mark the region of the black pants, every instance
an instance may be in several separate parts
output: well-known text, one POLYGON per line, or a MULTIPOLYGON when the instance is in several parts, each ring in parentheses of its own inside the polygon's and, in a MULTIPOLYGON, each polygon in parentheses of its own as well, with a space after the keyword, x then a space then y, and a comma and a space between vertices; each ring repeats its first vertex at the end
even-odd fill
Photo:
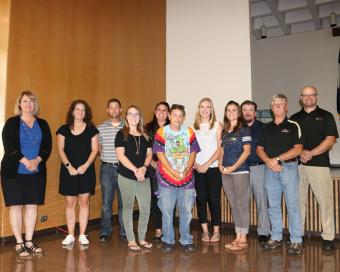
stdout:
POLYGON ((151 187, 151 215, 153 219, 154 227, 156 229, 162 229, 162 214, 158 206, 158 199, 156 195, 154 194, 155 190, 155 184, 157 184, 156 174, 152 177, 150 177, 151 187))
POLYGON ((211 222, 213 226, 221 226, 221 189, 222 183, 221 178, 221 174, 217 166, 213 168, 209 168, 206 173, 199 173, 196 171, 194 171, 195 179, 195 187, 197 195, 196 201, 197 205, 199 220, 201 224, 207 223, 207 204, 208 204, 211 216, 211 222))

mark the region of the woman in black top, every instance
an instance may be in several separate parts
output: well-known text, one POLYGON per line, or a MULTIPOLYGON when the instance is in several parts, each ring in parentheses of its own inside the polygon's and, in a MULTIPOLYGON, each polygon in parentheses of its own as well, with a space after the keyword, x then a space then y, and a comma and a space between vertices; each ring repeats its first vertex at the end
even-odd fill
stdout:
POLYGON ((115 140, 115 145, 118 159, 120 163, 118 169, 118 183, 122 198, 123 206, 122 216, 128 242, 128 249, 132 252, 140 252, 142 247, 150 249, 153 245, 145 241, 146 232, 149 219, 151 195, 150 186, 147 169, 152 159, 152 144, 148 137, 144 132, 143 125, 143 119, 140 110, 135 106, 128 107, 125 119, 125 127, 117 133, 115 140), (133 210, 135 198, 137 199, 139 208, 138 237, 139 239, 139 246, 136 242, 133 230, 133 210))
MULTIPOLYGON (((154 228, 155 226, 155 232, 154 241, 161 241, 162 231, 162 214, 157 204, 158 200, 155 194, 157 190, 157 180, 155 174, 156 168, 157 170, 157 165, 158 159, 156 154, 154 154, 150 165, 148 169, 151 186, 151 214, 153 218, 154 228)), ((159 128, 169 124, 170 123, 169 118, 169 112, 170 108, 167 102, 162 101, 162 102, 157 103, 155 109, 154 113, 153 120, 146 125, 146 130, 152 141, 153 142, 155 134, 159 128)))
POLYGON ((15 249, 18 255, 22 257, 28 256, 30 252, 39 253, 43 250, 33 243, 32 239, 37 217, 37 205, 44 204, 46 181, 46 161, 50 155, 52 143, 50 130, 49 126, 45 120, 38 118, 39 112, 39 105, 36 97, 31 91, 24 91, 17 99, 15 105, 15 117, 9 118, 6 122, 2 132, 2 136, 5 153, 1 163, 1 183, 6 206, 9 207, 9 216, 11 227, 17 243, 15 249), (25 226, 25 243, 22 238, 22 227, 23 207, 25 206, 24 224, 25 226))
POLYGON ((78 196, 79 208, 79 223, 80 229, 79 242, 84 245, 89 244, 89 242, 85 235, 89 213, 89 200, 90 194, 94 194, 96 181, 94 163, 99 148, 98 137, 98 131, 91 121, 92 117, 91 110, 87 103, 82 100, 76 100, 71 103, 67 116, 66 124, 60 127, 57 131, 57 140, 58 152, 61 159, 60 178, 59 193, 65 195, 66 207, 66 221, 68 230, 68 234, 62 242, 63 246, 71 244, 75 241, 74 232, 76 218, 75 209, 78 196))

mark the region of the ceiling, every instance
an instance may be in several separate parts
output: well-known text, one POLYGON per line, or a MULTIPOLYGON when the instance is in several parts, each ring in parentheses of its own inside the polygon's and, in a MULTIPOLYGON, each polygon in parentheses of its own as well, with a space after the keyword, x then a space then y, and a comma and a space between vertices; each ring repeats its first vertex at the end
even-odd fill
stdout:
POLYGON ((304 32, 317 30, 325 28, 330 28, 330 23, 329 16, 331 12, 336 13, 337 26, 340 26, 340 0, 262 0, 250 0, 250 12, 251 20, 252 38, 253 40, 261 38, 260 26, 265 25, 268 38, 304 32))

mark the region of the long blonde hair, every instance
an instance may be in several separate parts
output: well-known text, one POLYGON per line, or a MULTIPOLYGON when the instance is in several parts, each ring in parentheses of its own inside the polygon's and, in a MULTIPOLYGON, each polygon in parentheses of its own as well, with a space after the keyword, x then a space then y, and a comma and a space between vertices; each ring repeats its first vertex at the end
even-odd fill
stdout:
POLYGON ((213 103, 211 99, 207 97, 205 97, 200 100, 198 104, 197 111, 196 110, 194 125, 193 124, 194 129, 199 130, 200 128, 201 119, 200 112, 200 107, 203 102, 209 102, 211 105, 211 113, 209 118, 209 122, 210 126, 209 129, 212 129, 214 126, 216 120, 216 116, 213 103))
POLYGON ((140 119, 137 125, 137 131, 143 135, 146 140, 149 140, 149 136, 145 133, 144 128, 144 122, 142 114, 140 108, 135 105, 131 105, 127 108, 125 118, 125 124, 123 128, 124 140, 126 141, 128 137, 130 131, 130 127, 127 118, 126 119, 129 110, 132 108, 136 109, 140 116, 140 119))

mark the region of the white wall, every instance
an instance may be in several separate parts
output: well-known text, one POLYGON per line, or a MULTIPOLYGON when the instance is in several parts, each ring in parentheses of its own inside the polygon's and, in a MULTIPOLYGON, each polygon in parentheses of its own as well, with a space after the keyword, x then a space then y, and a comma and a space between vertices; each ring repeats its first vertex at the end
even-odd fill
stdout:
POLYGON ((251 74, 249 10, 249 0, 167 0, 166 39, 166 94, 168 103, 179 103, 185 105, 187 113, 186 124, 192 124, 197 105, 200 99, 207 96, 213 99, 218 119, 222 121, 225 104, 231 99, 241 102, 245 99, 251 98, 251 74))
MULTIPOLYGON (((273 95, 279 92, 285 93, 288 97, 289 111, 289 116, 299 110, 298 98, 301 90, 304 85, 314 85, 318 90, 318 102, 319 106, 333 113, 336 119, 339 132, 340 132, 340 124, 336 109, 336 94, 338 67, 337 63, 340 45, 340 37, 332 37, 330 28, 323 30, 267 39, 254 41, 252 43, 252 78, 253 98, 257 103, 260 109, 265 109, 269 108, 270 100, 273 95)), ((340 164, 340 145, 338 142, 331 152, 331 163, 340 164)))

